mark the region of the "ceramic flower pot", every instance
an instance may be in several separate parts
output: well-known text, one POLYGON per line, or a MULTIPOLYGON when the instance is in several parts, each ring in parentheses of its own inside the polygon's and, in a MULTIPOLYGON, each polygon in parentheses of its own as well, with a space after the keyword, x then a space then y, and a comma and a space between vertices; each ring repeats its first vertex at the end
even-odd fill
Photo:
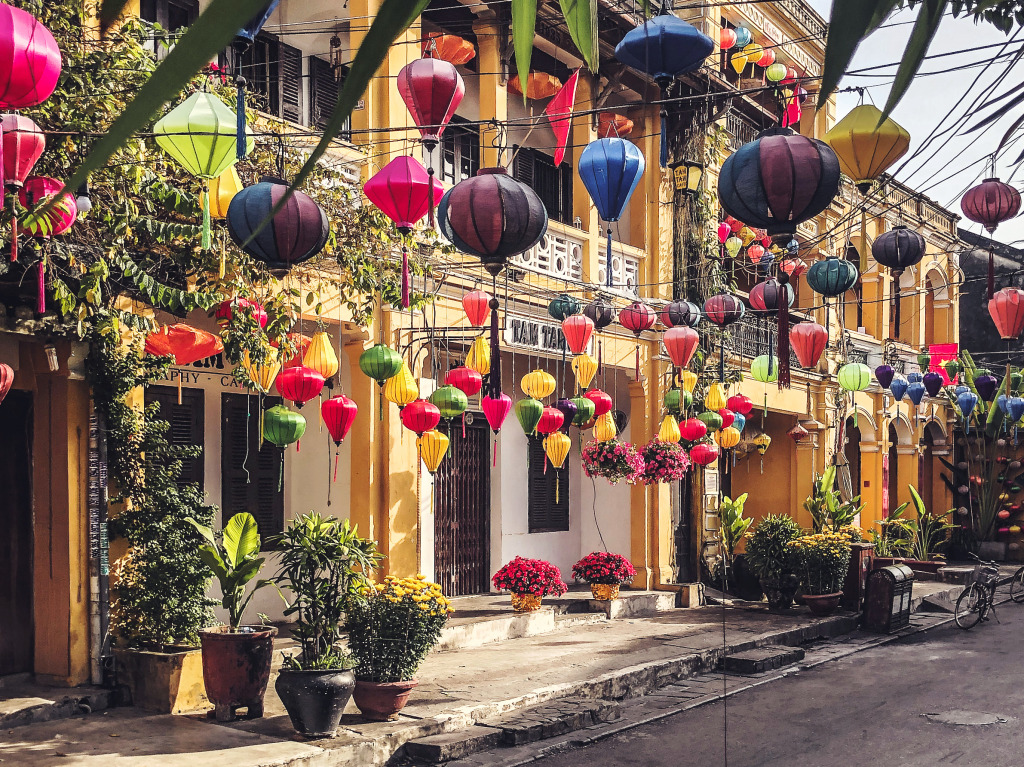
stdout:
POLYGON ((619 599, 620 584, 600 584, 592 583, 590 587, 594 599, 601 601, 609 601, 619 599))
POLYGON ((541 607, 542 597, 531 594, 518 594, 512 593, 511 598, 513 607, 516 612, 533 612, 537 610, 541 607))
POLYGON ((333 737, 338 727, 344 710, 353 693, 356 683, 353 672, 346 670, 297 670, 281 669, 275 684, 275 688, 287 711, 295 730, 306 737, 314 738, 333 737))
POLYGON ((803 594, 803 603, 808 607, 813 615, 823 617, 830 615, 835 612, 839 605, 843 594, 842 590, 834 593, 819 595, 803 594))
POLYGON ((411 691, 417 684, 416 680, 382 683, 356 680, 353 698, 364 719, 371 721, 387 721, 397 717, 398 712, 402 710, 408 701, 411 691))
POLYGON ((203 678, 209 700, 214 704, 216 721, 233 721, 236 708, 247 708, 248 718, 263 717, 264 697, 270 676, 273 652, 273 641, 278 632, 276 627, 244 626, 240 632, 231 632, 226 625, 201 631, 203 678))

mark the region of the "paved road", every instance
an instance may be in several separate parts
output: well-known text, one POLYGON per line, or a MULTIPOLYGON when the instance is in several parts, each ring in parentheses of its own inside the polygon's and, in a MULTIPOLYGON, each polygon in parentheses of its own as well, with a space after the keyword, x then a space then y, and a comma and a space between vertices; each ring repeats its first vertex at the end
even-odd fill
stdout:
POLYGON ((990 621, 966 633, 950 625, 873 649, 730 696, 725 705, 720 701, 634 729, 591 746, 542 759, 538 767, 717 767, 723 764, 723 725, 728 713, 728 767, 822 767, 883 764, 894 767, 1023 767, 1024 758, 1024 605, 1006 604, 998 608, 1001 624, 990 621), (952 724, 942 720, 965 722, 996 721, 992 724, 952 724))

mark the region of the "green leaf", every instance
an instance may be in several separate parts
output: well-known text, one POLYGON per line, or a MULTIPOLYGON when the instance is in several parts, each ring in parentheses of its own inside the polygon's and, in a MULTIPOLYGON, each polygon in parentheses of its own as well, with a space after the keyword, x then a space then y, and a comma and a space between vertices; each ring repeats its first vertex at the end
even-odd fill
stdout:
POLYGON ((99 16, 101 24, 101 30, 104 32, 118 20, 122 15, 126 6, 128 5, 129 0, 102 0, 99 12, 99 16))
POLYGON ((824 67, 817 106, 821 108, 835 90, 846 71, 860 42, 891 13, 897 4, 897 0, 834 0, 828 30, 825 54, 824 67))
POLYGON ((260 550, 260 539, 256 522, 251 514, 244 512, 234 515, 224 527, 222 535, 222 544, 231 567, 236 567, 244 560, 260 550))
POLYGON ((559 0, 562 11, 572 39, 579 50, 590 71, 596 73, 599 67, 599 54, 597 16, 597 0, 559 0))
POLYGON ((201 524, 191 517, 187 517, 186 521, 192 525, 212 546, 216 547, 217 543, 213 531, 209 527, 201 524))
POLYGON ((909 41, 904 52, 881 119, 887 118, 891 112, 903 97, 920 68, 945 13, 950 0, 925 0, 922 4, 909 41))
POLYGON ((229 574, 224 561, 215 547, 204 544, 199 547, 199 557, 210 569, 220 582, 223 590, 226 579, 229 574))
POLYGON ((535 33, 535 26, 537 10, 537 0, 512 0, 512 30, 517 72, 522 85, 524 105, 527 101, 525 84, 530 70, 535 33))

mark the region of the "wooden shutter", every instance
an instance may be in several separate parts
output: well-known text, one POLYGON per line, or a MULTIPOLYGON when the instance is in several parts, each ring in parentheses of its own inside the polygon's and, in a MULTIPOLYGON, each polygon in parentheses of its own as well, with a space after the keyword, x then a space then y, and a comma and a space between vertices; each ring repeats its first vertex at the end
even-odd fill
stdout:
POLYGON ((336 80, 333 66, 326 60, 316 56, 309 56, 310 98, 310 125, 324 130, 333 111, 337 99, 340 83, 336 80))
POLYGON ((280 93, 280 107, 276 114, 286 120, 296 123, 302 123, 302 109, 301 96, 303 83, 302 70, 302 54, 299 49, 278 41, 277 46, 277 76, 280 93))
MULTIPOLYGON (((222 437, 221 452, 222 474, 222 520, 226 521, 238 512, 249 512, 256 519, 264 549, 268 548, 267 541, 269 536, 282 532, 284 524, 284 501, 282 467, 283 450, 265 441, 261 450, 259 435, 259 402, 257 397, 243 394, 223 393, 222 398, 222 437)), ((264 407, 280 404, 279 398, 265 397, 264 407)))
POLYGON ((542 439, 531 436, 528 440, 528 527, 530 533, 561 531, 569 531, 569 483, 568 462, 560 469, 556 469, 547 462, 542 439))
MULTIPOLYGON (((157 418, 168 421, 169 427, 166 436, 172 446, 187 447, 204 445, 204 393, 202 389, 186 388, 181 389, 181 404, 178 403, 178 387, 158 386, 148 386, 145 392, 145 402, 147 406, 155 402, 161 406, 157 418)), ((177 480, 179 486, 196 483, 202 493, 204 485, 204 459, 201 455, 193 459, 183 462, 182 471, 177 480)))
POLYGON ((514 146, 513 178, 530 186, 534 186, 534 152, 530 149, 514 146))

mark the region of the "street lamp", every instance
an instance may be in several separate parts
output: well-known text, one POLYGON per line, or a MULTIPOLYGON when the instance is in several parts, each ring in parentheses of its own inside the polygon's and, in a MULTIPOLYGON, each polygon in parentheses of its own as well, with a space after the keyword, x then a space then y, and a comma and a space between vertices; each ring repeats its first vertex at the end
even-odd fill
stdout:
POLYGON ((701 189, 704 167, 703 163, 687 160, 683 160, 670 165, 673 172, 674 188, 677 193, 695 197, 701 189))

